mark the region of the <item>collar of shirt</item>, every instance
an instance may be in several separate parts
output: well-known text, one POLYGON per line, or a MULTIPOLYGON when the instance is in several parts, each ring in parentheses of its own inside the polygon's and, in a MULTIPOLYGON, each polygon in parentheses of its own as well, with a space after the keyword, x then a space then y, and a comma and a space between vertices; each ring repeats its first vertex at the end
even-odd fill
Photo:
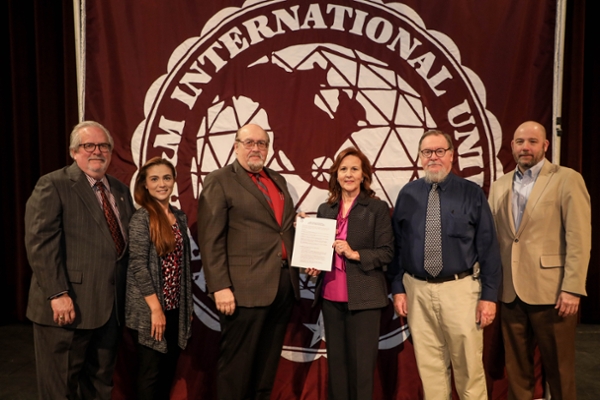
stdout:
MULTIPOLYGON (((443 192, 447 190, 452 181, 454 176, 452 172, 449 172, 447 176, 441 182, 437 182, 439 190, 443 192)), ((430 191, 433 185, 433 183, 437 183, 435 182, 429 182, 423 179, 426 185, 428 191, 430 191)))
POLYGON ((514 226, 516 230, 518 230, 530 195, 534 184, 540 172, 545 160, 543 160, 538 163, 524 172, 523 174, 517 166, 513 179, 512 198, 512 210, 514 226))
POLYGON ((250 178, 251 178, 257 174, 261 177, 260 178, 268 179, 270 180, 269 176, 268 176, 263 168, 258 172, 253 172, 246 170, 247 173, 250 178))
MULTIPOLYGON (((112 194, 110 185, 105 175, 100 181, 105 185, 107 197, 112 208, 117 216, 118 218, 119 214, 118 209, 116 205, 116 200, 113 194, 112 194)), ((102 195, 99 188, 95 185, 99 181, 94 178, 84 173, 99 203, 100 207, 104 206, 103 205, 102 195)), ((120 220, 118 224, 121 224, 120 220)), ((123 231, 122 226, 121 229, 123 231)))
MULTIPOLYGON (((88 181, 88 182, 92 188, 95 188, 95 185, 98 180, 84 173, 88 181)), ((105 175, 100 181, 101 181, 110 193, 111 189, 110 191, 110 185, 105 175)))
POLYGON ((514 181, 521 181, 525 176, 529 177, 534 181, 536 180, 540 173, 546 159, 542 159, 542 160, 532 167, 525 171, 525 173, 521 172, 518 166, 516 168, 514 176, 514 181))

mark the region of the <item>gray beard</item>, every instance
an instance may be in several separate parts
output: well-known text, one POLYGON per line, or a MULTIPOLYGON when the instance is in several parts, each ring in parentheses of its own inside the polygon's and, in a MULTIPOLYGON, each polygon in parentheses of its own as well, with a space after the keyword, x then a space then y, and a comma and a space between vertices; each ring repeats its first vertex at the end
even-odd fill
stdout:
POLYGON ((443 182, 448 175, 450 171, 441 170, 437 172, 425 171, 425 176, 424 178, 427 183, 439 183, 443 182))
POLYGON ((542 159, 541 157, 537 159, 534 155, 531 160, 530 162, 526 162, 522 161, 517 157, 515 157, 515 159, 520 168, 524 171, 525 171, 531 168, 539 163, 542 159))
POLYGON ((263 161, 259 161, 261 162, 253 163, 248 162, 248 166, 252 172, 259 172, 263 169, 264 163, 263 161))

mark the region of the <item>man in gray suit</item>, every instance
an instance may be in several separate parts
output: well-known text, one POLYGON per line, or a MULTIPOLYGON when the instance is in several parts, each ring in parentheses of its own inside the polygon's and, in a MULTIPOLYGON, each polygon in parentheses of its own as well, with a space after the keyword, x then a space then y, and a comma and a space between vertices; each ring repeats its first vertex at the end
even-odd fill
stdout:
POLYGON ((283 177, 265 166, 270 140, 266 132, 257 125, 251 124, 238 129, 234 146, 237 158, 233 163, 209 174, 204 180, 198 208, 198 239, 208 290, 214 297, 221 323, 220 355, 218 365, 218 399, 269 399, 277 368, 294 297, 299 298, 298 269, 288 267, 288 260, 291 255, 293 239, 294 206, 283 177))
POLYGON ((33 271, 27 311, 28 318, 34 322, 34 338, 39 399, 110 399, 112 380, 119 334, 118 324, 122 321, 125 276, 127 261, 126 235, 129 219, 135 209, 128 188, 116 179, 105 174, 111 160, 113 140, 108 131, 97 122, 87 121, 76 125, 71 134, 70 153, 75 163, 41 177, 26 205, 25 220, 25 243, 29 262, 33 271))

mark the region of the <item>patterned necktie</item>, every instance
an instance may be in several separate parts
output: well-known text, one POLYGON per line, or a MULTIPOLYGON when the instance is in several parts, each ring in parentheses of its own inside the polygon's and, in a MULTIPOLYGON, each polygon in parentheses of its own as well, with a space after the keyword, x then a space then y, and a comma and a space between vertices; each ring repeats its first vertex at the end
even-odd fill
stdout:
MULTIPOLYGON (((276 213, 276 211, 272 200, 269 194, 268 188, 266 186, 264 182, 263 182, 259 173, 254 173, 252 176, 252 180, 263 194, 265 198, 272 210, 276 213)), ((282 249, 282 260, 286 261, 287 257, 287 253, 284 242, 282 237, 281 247, 282 249)), ((278 218, 278 222, 281 226, 281 219, 278 218)), ((282 262, 282 268, 284 265, 282 262)))
POLYGON ((101 181, 97 181, 96 186, 100 192, 102 200, 102 204, 104 215, 106 220, 112 237, 115 244, 118 255, 122 254, 125 247, 125 243, 118 221, 114 212, 109 202, 108 197, 106 194, 106 187, 101 181))
POLYGON ((274 206, 272 200, 270 196, 267 188, 265 184, 261 181, 261 177, 259 173, 256 173, 252 176, 254 176, 254 181, 259 189, 263 194, 266 200, 272 209, 274 209, 274 206))
POLYGON ((433 277, 437 276, 441 271, 443 266, 442 253, 441 228, 441 219, 439 194, 437 190, 438 184, 434 183, 429 194, 426 217, 425 232, 424 265, 424 269, 433 277))

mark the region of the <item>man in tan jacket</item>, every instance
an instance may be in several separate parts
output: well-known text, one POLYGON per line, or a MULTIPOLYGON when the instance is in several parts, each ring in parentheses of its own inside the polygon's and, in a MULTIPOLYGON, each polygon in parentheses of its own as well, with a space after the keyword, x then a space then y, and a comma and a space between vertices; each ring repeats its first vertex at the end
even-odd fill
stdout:
POLYGON ((536 343, 539 347, 545 374, 553 400, 576 399, 575 376, 575 332, 580 296, 586 295, 585 283, 591 248, 591 217, 590 200, 582 176, 573 170, 550 163, 544 156, 549 144, 544 127, 538 123, 530 121, 520 125, 516 131, 511 146, 518 167, 492 184, 489 200, 495 221, 500 245, 503 269, 503 282, 500 292, 502 329, 506 354, 506 366, 509 382, 509 399, 532 399, 534 386, 533 354, 536 343))

